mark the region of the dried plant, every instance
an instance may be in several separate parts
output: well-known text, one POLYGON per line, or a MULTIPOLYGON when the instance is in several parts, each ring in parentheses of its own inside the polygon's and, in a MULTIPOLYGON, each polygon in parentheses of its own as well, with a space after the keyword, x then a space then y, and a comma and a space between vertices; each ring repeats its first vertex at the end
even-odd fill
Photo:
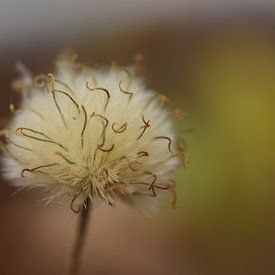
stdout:
MULTIPOLYGON (((175 171, 181 161, 182 156, 185 160, 186 152, 177 146, 177 137, 170 112, 164 108, 166 98, 147 88, 143 78, 137 75, 135 66, 121 68, 116 65, 109 68, 91 68, 76 62, 76 56, 71 54, 61 54, 57 60, 55 73, 32 77, 28 71, 21 66, 22 77, 14 83, 14 87, 22 92, 22 100, 19 110, 11 104, 10 109, 14 115, 8 129, 2 130, 1 146, 4 152, 2 159, 3 173, 6 179, 10 180, 17 186, 23 188, 44 188, 48 190, 47 202, 55 202, 69 205, 74 212, 82 211, 81 232, 84 228, 89 202, 102 201, 114 206, 118 199, 149 213, 156 209, 167 191, 174 193, 175 185, 173 179, 175 171)), ((81 245, 82 232, 77 240, 70 273, 76 275, 77 261, 81 245)))

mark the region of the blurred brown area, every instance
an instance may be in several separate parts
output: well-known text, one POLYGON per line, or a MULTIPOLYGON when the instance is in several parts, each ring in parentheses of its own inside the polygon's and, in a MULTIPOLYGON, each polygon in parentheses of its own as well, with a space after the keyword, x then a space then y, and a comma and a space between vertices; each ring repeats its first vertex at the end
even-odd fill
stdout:
MULTIPOLYGON (((195 21, 176 25, 162 24, 143 27, 133 27, 129 30, 118 31, 90 37, 83 33, 66 40, 46 41, 45 45, 17 50, 10 49, 1 53, 0 73, 1 109, 1 126, 9 118, 8 104, 17 99, 9 84, 17 76, 13 66, 19 59, 35 73, 50 72, 53 68, 52 61, 62 48, 70 46, 78 53, 83 63, 109 65, 114 60, 123 65, 131 63, 135 54, 141 52, 146 58, 146 67, 149 85, 169 97, 173 107, 183 108, 188 118, 187 124, 178 123, 179 130, 197 129, 193 134, 182 134, 188 147, 190 162, 185 170, 179 171, 177 178, 177 210, 171 210, 167 206, 156 218, 148 219, 123 205, 119 205, 116 209, 101 205, 92 211, 80 274, 147 274, 230 275, 234 274, 251 275, 265 274, 270 275, 275 273, 275 207, 274 203, 275 191, 274 183, 275 121, 275 68, 274 35, 271 21, 261 25, 262 20, 256 20, 202 24, 195 21)), ((0 275, 62 274, 74 238, 76 218, 69 210, 53 205, 45 208, 38 200, 44 196, 40 193, 32 191, 13 194, 16 190, 3 181, 0 185, 0 275)))

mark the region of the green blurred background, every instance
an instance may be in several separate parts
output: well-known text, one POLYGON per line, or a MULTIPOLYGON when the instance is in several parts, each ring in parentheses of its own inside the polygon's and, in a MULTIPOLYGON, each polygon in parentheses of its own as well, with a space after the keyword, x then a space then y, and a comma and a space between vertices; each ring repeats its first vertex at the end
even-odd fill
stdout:
MULTIPOLYGON (((234 275, 275 274, 275 154, 275 57, 273 9, 263 2, 261 6, 233 5, 233 1, 226 1, 227 5, 213 5, 208 2, 195 1, 199 5, 191 5, 189 1, 142 1, 138 4, 132 1, 81 1, 77 4, 72 1, 45 1, 38 4, 30 0, 19 1, 1 2, 0 24, 1 45, 0 49, 1 125, 5 126, 9 117, 8 104, 17 98, 10 87, 10 82, 17 76, 13 65, 19 60, 26 64, 35 74, 52 71, 54 57, 65 47, 71 47, 77 52, 84 63, 108 65, 115 61, 122 65, 132 64, 135 53, 143 53, 145 60, 149 86, 170 98, 170 106, 183 108, 188 122, 176 124, 187 147, 190 161, 185 169, 179 170, 177 176, 177 210, 169 209, 169 200, 158 216, 148 219, 123 205, 114 209, 100 204, 92 213, 87 241, 84 250, 81 274, 139 274, 234 275), (186 134, 190 128, 196 130, 186 134)), ((39 191, 19 192, 14 196, 15 189, 2 181, 0 188, 0 275, 61 274, 71 247, 75 231, 76 218, 69 210, 53 205, 45 208, 39 200, 44 196, 39 191)))

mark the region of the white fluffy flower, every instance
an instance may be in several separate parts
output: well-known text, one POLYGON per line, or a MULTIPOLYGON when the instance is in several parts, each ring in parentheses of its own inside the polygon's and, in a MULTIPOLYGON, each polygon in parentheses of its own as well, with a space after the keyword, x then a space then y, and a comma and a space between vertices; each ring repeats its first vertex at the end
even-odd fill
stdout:
POLYGON ((72 59, 62 57, 58 60, 55 74, 42 75, 35 77, 32 82, 29 74, 25 73, 20 84, 25 92, 20 109, 15 114, 10 124, 9 131, 5 132, 7 143, 3 148, 6 154, 3 158, 3 171, 6 178, 13 181, 15 185, 24 188, 32 188, 41 187, 50 190, 49 201, 68 202, 75 211, 86 199, 102 199, 112 205, 118 198, 144 208, 154 208, 159 200, 166 191, 173 191, 174 186, 173 181, 175 170, 180 162, 177 152, 176 137, 170 114, 162 105, 164 98, 146 87, 143 79, 136 76, 133 68, 121 68, 115 67, 94 69, 78 64, 72 59))

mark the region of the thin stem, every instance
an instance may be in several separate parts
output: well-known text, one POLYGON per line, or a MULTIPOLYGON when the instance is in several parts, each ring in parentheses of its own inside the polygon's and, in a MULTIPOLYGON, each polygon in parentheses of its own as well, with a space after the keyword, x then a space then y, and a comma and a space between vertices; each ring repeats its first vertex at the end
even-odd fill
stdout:
POLYGON ((82 206, 81 210, 79 214, 79 219, 78 224, 77 233, 75 241, 70 259, 69 264, 68 271, 67 275, 77 275, 79 270, 80 261, 81 253, 83 246, 88 220, 89 214, 91 207, 90 201, 88 198, 86 201, 86 207, 82 206))

